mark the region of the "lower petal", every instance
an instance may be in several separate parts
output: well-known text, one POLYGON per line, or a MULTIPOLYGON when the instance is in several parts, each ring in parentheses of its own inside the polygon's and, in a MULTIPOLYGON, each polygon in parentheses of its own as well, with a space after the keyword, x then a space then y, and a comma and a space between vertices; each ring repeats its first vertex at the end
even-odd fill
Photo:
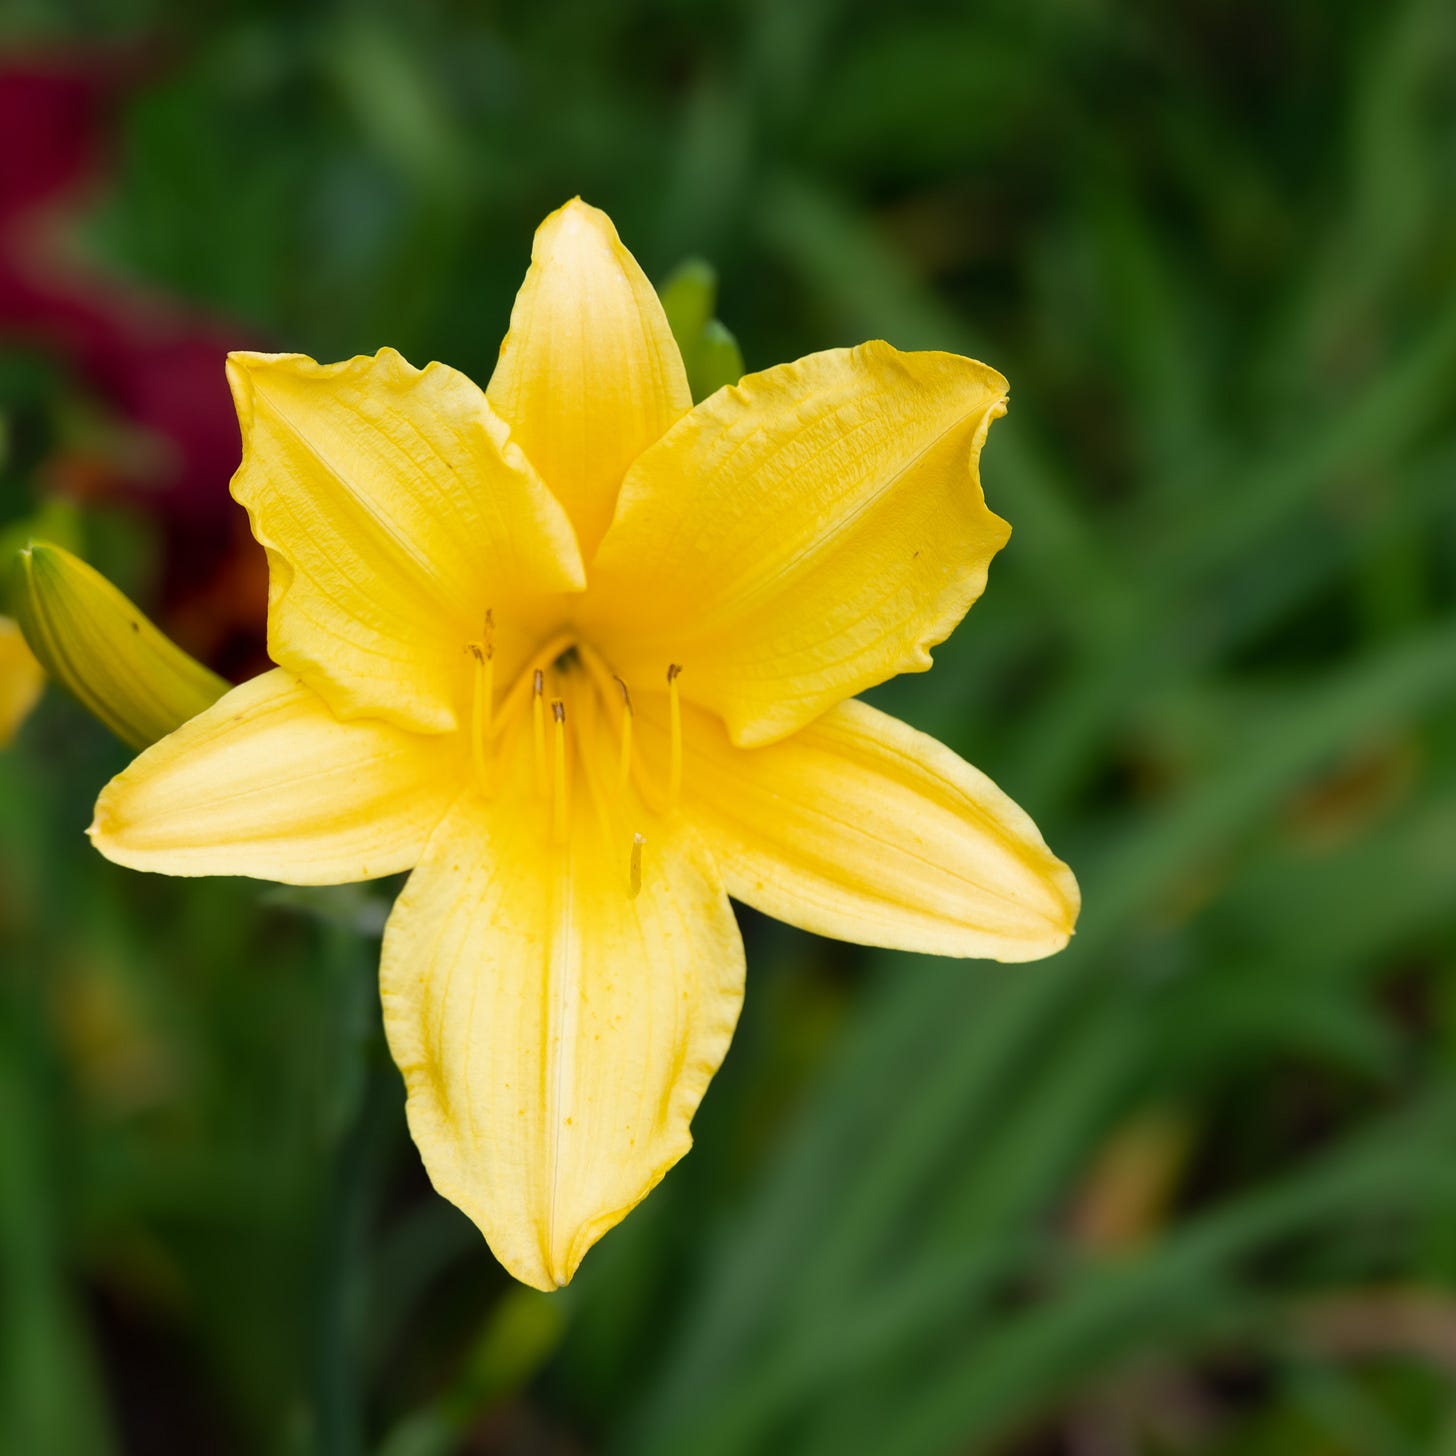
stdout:
POLYGON ((625 814, 619 802, 583 803, 554 843, 548 819, 527 802, 493 802, 471 794, 442 823, 395 908, 383 943, 382 994, 389 1045, 407 1083, 409 1127, 436 1188, 474 1219, 505 1268, 525 1283, 547 1290, 568 1282, 589 1247, 639 1202, 690 1147, 689 1122, 728 1045, 742 1001, 743 953, 737 926, 711 860, 689 832, 625 814), (647 826, 646 845, 638 845, 640 875, 632 875, 633 824, 647 826))
MULTIPOLYGON (((730 894, 766 914, 813 932, 853 942, 952 956, 1015 961, 1038 959, 1063 948, 1072 932, 1081 900, 1071 871, 1049 851, 1032 820, 985 776, 934 739, 858 701, 850 700, 778 744, 758 749, 736 749, 717 719, 690 709, 684 721, 684 806, 714 855, 730 894)), ((648 714, 643 713, 644 748, 652 752, 648 714)))
POLYGON ((317 694, 281 668, 246 682, 141 755, 101 794, 90 834, 98 850, 128 867, 177 875, 239 875, 303 885, 351 882, 395 873, 415 864, 430 834, 459 792, 469 767, 455 761, 451 740, 422 737, 378 720, 340 721, 317 694))

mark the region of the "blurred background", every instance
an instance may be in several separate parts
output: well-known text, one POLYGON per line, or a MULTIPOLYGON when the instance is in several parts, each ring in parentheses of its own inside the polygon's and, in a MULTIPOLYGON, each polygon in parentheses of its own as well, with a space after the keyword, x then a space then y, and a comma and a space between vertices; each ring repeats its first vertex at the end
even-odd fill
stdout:
POLYGON ((64 535, 214 668, 239 678, 260 668, 264 568, 226 491, 239 448, 220 363, 230 345, 343 357, 386 345, 488 378, 539 219, 576 192, 606 209, 654 279, 696 254, 720 271, 719 310, 753 368, 868 337, 977 355, 1010 376, 1014 396, 982 462, 988 499, 1016 533, 933 673, 887 685, 874 699, 953 745, 1022 802, 1082 880, 1086 911, 1071 950, 1036 966, 945 962, 829 944, 744 913, 751 981, 739 1037, 696 1122, 696 1149, 552 1298, 513 1286, 463 1216, 431 1193, 407 1137, 372 980, 386 896, 129 875, 91 854, 83 834, 97 790, 130 754, 53 689, 0 758, 0 1452, 16 1456, 892 1453, 919 1456, 1456 1456, 1456 13, 1446 0, 1129 3, 1035 0, 883 6, 857 0, 376 6, 7 0, 0 51, 0 532, 64 535))

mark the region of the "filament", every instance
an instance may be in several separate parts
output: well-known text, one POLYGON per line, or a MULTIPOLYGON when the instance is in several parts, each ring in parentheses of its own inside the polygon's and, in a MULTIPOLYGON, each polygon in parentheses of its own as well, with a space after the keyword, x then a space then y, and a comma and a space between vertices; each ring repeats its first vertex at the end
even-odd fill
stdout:
POLYGON ((553 837, 558 844, 565 842, 567 835, 567 788, 565 742, 565 705, 561 699, 554 699, 551 705, 553 720, 553 837))
POLYGON ((533 672, 533 698, 532 711, 535 773, 538 793, 545 791, 546 782, 545 726, 544 721, 544 672, 538 668, 533 672))
POLYGON ((485 720, 486 733, 492 734, 494 727, 494 664, 495 627, 492 609, 487 608, 484 617, 482 641, 482 649, 486 671, 485 720))
POLYGON ((669 808, 676 811, 680 800, 682 773, 682 729, 680 695, 678 685, 678 678, 682 670, 680 664, 671 664, 667 673, 670 697, 670 729, 669 808))
POLYGON ((614 674, 613 680, 617 683, 622 699, 623 707, 619 755, 618 780, 619 791, 626 788, 630 774, 633 726, 633 713, 630 695, 625 681, 614 674))

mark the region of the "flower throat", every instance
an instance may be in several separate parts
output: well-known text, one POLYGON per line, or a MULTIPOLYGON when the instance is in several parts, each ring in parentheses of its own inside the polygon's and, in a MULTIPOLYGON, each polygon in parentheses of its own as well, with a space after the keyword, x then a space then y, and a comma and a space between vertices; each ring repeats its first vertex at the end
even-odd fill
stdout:
MULTIPOLYGON (((486 796, 509 795, 531 801, 554 846, 564 846, 569 840, 573 812, 592 812, 591 798, 609 794, 628 807, 631 817, 644 822, 649 814, 675 814, 681 799, 683 760, 680 663, 667 664, 664 682, 669 723, 666 761, 645 762, 634 733, 636 713, 630 685, 589 645, 563 632, 549 638, 500 696, 496 679, 496 625, 492 609, 486 611, 481 636, 465 646, 471 661, 469 733, 471 762, 476 788, 486 796)), ((624 886, 631 897, 641 892, 647 836, 638 826, 623 849, 624 886)))

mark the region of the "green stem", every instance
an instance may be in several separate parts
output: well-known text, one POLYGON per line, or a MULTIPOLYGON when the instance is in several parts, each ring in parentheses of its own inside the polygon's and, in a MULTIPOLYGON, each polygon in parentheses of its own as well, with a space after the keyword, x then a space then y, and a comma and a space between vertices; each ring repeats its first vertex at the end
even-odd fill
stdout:
POLYGON ((376 1073, 371 1052, 379 1023, 378 996, 372 956, 360 952, 373 944, 346 930, 335 929, 327 953, 334 979, 339 1031, 335 1085, 338 1095, 326 1124, 334 1150, 333 1167, 321 1217, 317 1263, 319 1274, 315 1330, 314 1399, 318 1456, 361 1456, 365 1449, 362 1381, 363 1315, 368 1289, 368 1238, 384 1150, 380 1132, 388 1127, 388 1112, 395 1089, 376 1073))

